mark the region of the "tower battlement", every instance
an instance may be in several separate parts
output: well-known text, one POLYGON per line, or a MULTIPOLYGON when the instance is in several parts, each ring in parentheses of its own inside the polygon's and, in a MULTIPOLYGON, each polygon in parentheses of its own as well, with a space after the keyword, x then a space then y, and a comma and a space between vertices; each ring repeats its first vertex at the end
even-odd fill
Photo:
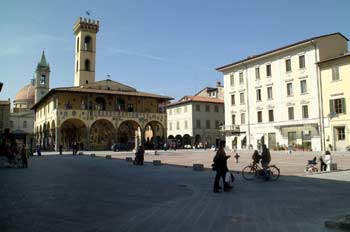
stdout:
POLYGON ((99 20, 95 20, 87 18, 79 17, 75 24, 74 25, 73 29, 74 33, 76 33, 81 30, 82 31, 89 31, 95 33, 97 33, 99 30, 99 20))

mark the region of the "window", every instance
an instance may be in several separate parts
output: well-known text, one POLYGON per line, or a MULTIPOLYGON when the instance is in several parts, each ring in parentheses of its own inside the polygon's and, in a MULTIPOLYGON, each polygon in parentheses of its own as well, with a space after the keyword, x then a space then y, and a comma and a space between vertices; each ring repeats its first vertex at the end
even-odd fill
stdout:
POLYGON ((41 86, 45 85, 46 79, 46 77, 43 73, 40 78, 40 85, 43 85, 41 86))
POLYGON ((293 96, 293 84, 291 83, 287 83, 287 96, 293 96))
POLYGON ((210 112, 210 106, 208 105, 205 106, 206 112, 210 112))
POLYGON ((339 74, 339 67, 332 67, 332 80, 335 81, 340 79, 339 74))
POLYGON ((90 62, 87 58, 85 61, 85 71, 90 71, 90 62))
POLYGON ((231 104, 232 106, 235 105, 235 95, 233 95, 235 94, 231 95, 231 104))
POLYGON ((232 114, 232 125, 235 125, 236 124, 235 115, 236 114, 232 114))
POLYGON ((245 113, 241 113, 241 123, 242 125, 245 124, 245 113))
POLYGON ((206 129, 210 129, 210 120, 206 120, 206 129))
POLYGON ((244 93, 240 93, 240 104, 245 104, 244 95, 244 93))
POLYGON ((257 122, 260 123, 262 122, 262 111, 258 111, 257 114, 257 122))
POLYGON ((307 85, 306 80, 301 80, 300 82, 301 94, 303 94, 307 93, 307 85))
POLYGON ((78 61, 77 59, 76 66, 76 72, 78 72, 78 61))
POLYGON ((199 129, 201 128, 201 121, 200 120, 196 120, 196 128, 199 129))
POLYGON ((303 105, 302 108, 302 116, 304 119, 309 118, 308 109, 308 105, 303 105))
POLYGON ((345 127, 338 127, 336 128, 337 138, 339 140, 345 140, 345 127))
POLYGON ((299 67, 300 69, 304 69, 305 67, 305 57, 306 56, 303 55, 299 56, 299 67))
POLYGON ((230 85, 233 86, 234 86, 234 74, 231 74, 230 77, 230 85))
POLYGON ((268 112, 269 116, 269 122, 273 122, 274 120, 274 114, 273 110, 269 110, 268 112))
POLYGON ((291 72, 291 59, 286 59, 285 62, 286 68, 286 72, 291 72))
POLYGON ((179 130, 180 128, 180 123, 178 122, 176 122, 176 129, 179 130))
POLYGON ((288 145, 292 145, 296 143, 297 135, 296 137, 296 132, 288 132, 288 145))
POLYGON ((215 120, 215 129, 219 129, 220 124, 218 120, 215 120))
POLYGON ((268 87, 267 90, 268 99, 273 99, 273 96, 272 87, 268 87))
POLYGON ((217 105, 214 106, 215 110, 214 108, 215 112, 219 112, 219 106, 217 105))
POLYGON ((91 51, 92 49, 92 45, 91 47, 92 41, 92 40, 90 36, 86 36, 84 40, 84 50, 87 51, 91 51))
POLYGON ((294 107, 288 107, 288 119, 290 120, 294 120, 294 107))
POLYGON ((330 111, 331 113, 340 114, 346 113, 346 109, 345 98, 340 98, 342 99, 338 99, 330 100, 330 111))
POLYGON ((77 49, 77 52, 79 52, 79 36, 77 39, 77 47, 76 45, 77 49))
POLYGON ((243 72, 240 72, 239 75, 239 83, 242 84, 244 83, 243 74, 243 72))
POLYGON ((200 105, 197 104, 196 107, 196 111, 199 112, 200 112, 200 105))
POLYGON ((261 89, 257 89, 256 92, 256 99, 257 101, 261 101, 261 89))
POLYGON ((187 129, 188 129, 188 121, 186 119, 184 123, 184 128, 187 129))
POLYGON ((169 129, 172 130, 172 124, 173 123, 169 122, 169 129))
POLYGON ((255 74, 256 80, 260 80, 260 69, 261 68, 257 67, 255 69, 255 74))
POLYGON ((271 64, 267 64, 269 65, 266 65, 266 75, 267 77, 271 77, 271 64))

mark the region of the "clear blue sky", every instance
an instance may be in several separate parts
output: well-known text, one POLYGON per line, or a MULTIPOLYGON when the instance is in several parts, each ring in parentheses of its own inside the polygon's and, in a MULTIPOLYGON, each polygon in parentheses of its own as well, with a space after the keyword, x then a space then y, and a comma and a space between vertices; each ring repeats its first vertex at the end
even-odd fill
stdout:
POLYGON ((73 25, 79 16, 84 16, 86 10, 91 11, 91 17, 100 20, 100 29, 97 40, 96 80, 107 79, 106 75, 110 74, 113 80, 132 86, 141 91, 171 96, 177 99, 184 95, 191 95, 206 86, 213 86, 217 80, 222 80, 222 76, 215 68, 243 58, 315 36, 339 31, 349 38, 350 26, 349 21, 350 1, 344 0, 327 1, 323 0, 306 1, 302 0, 248 1, 222 0, 218 1, 204 0, 103 0, 96 1, 80 0, 43 1, 39 0, 25 1, 13 0, 0 0, 0 79, 5 85, 0 95, 0 99, 14 98, 17 91, 32 78, 43 48, 51 68, 51 88, 74 85, 74 44, 73 25))

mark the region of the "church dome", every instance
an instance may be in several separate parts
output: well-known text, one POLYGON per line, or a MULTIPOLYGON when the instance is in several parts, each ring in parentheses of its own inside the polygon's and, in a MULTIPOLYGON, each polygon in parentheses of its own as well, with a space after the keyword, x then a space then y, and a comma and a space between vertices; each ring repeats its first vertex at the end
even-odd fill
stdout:
POLYGON ((34 102, 35 98, 35 89, 34 85, 30 84, 29 84, 25 86, 18 92, 17 93, 15 99, 15 101, 19 101, 28 100, 34 102))

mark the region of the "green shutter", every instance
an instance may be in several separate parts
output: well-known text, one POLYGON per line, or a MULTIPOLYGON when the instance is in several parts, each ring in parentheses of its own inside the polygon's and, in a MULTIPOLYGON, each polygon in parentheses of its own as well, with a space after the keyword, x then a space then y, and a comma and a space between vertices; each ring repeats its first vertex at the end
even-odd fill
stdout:
POLYGON ((342 104, 341 102, 342 106, 342 113, 346 114, 346 100, 347 99, 343 98, 341 100, 342 104))
POLYGON ((334 106, 334 100, 330 100, 329 104, 330 106, 330 114, 334 114, 335 113, 334 106))

